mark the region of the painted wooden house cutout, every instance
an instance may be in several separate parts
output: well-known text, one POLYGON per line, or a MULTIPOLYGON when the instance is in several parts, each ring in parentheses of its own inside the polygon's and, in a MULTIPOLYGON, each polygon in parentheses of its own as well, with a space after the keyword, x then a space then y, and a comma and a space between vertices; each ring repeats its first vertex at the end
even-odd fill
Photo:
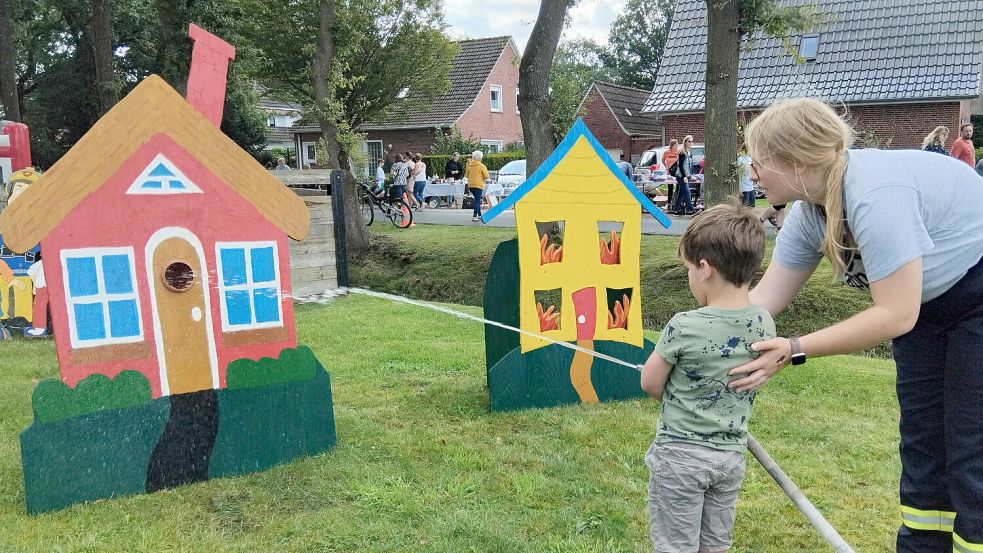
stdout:
MULTIPOLYGON (((642 209, 648 212, 666 228, 671 222, 621 171, 579 118, 551 156, 516 190, 482 217, 485 223, 514 206, 518 239, 501 243, 494 256, 486 284, 484 300, 485 317, 558 340, 567 341, 634 363, 643 363, 655 345, 643 338, 640 283, 640 249, 642 209)), ((582 402, 589 403, 643 396, 637 371, 578 353, 530 335, 517 335, 486 324, 486 359, 491 409, 504 410, 582 402)))
POLYGON ((34 513, 96 498, 144 492, 214 477, 261 470, 300 455, 322 452, 335 441, 329 377, 307 347, 297 345, 289 270, 288 237, 301 241, 308 232, 310 217, 304 202, 220 131, 227 65, 235 52, 231 46, 192 24, 189 34, 195 42, 186 100, 156 75, 148 77, 98 121, 82 139, 0 216, 0 226, 11 249, 27 248, 41 241, 62 382, 40 382, 34 394, 35 423, 21 435, 28 511, 34 513))

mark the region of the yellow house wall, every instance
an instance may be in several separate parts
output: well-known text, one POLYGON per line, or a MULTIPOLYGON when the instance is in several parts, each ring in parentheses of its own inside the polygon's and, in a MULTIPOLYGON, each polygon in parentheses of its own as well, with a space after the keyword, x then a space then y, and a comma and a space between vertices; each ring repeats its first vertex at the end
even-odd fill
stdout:
MULTIPOLYGON (((640 242, 641 206, 603 163, 585 139, 581 138, 548 176, 518 202, 515 208, 519 250, 520 278, 520 327, 540 334, 539 322, 535 300, 535 291, 562 288, 560 330, 545 332, 546 336, 565 341, 576 341, 576 323, 572 297, 573 292, 589 287, 595 287, 597 311, 594 339, 624 342, 641 347, 643 342, 640 301, 640 242), (536 222, 564 221, 562 262, 541 265, 540 239, 536 222), (620 265, 601 265, 598 223, 606 221, 622 222, 620 265), (607 329, 607 289, 632 289, 627 329, 607 329)), ((521 351, 526 352, 549 344, 543 340, 522 334, 520 341, 521 351)))

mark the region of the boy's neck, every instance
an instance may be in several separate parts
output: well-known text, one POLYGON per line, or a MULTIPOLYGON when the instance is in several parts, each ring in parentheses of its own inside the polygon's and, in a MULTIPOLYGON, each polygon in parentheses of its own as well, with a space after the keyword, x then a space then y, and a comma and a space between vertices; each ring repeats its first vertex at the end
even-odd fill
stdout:
POLYGON ((749 284, 739 287, 727 282, 722 282, 714 286, 710 286, 706 291, 706 306, 723 309, 740 309, 750 305, 749 294, 749 284))

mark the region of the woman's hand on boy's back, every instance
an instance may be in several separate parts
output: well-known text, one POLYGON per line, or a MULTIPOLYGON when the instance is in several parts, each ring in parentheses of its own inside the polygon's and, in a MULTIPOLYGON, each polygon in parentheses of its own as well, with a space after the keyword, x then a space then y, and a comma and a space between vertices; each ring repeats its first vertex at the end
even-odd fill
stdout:
POLYGON ((728 374, 737 378, 728 384, 729 389, 740 392, 757 390, 779 371, 789 363, 791 354, 791 344, 787 338, 778 337, 773 339, 756 342, 751 345, 751 349, 761 353, 756 359, 730 370, 728 374))

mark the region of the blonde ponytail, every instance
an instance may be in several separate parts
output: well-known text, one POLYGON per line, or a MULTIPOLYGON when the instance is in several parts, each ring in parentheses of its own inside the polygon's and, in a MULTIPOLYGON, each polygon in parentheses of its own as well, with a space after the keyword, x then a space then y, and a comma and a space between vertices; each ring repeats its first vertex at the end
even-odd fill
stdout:
POLYGON ((855 135, 853 129, 826 104, 818 100, 810 98, 797 98, 778 102, 769 107, 751 122, 745 129, 745 138, 751 157, 756 160, 776 159, 789 166, 804 167, 821 174, 825 192, 821 201, 826 213, 826 229, 821 248, 823 253, 829 260, 837 276, 842 276, 846 269, 843 253, 850 248, 844 238, 847 230, 843 202, 843 180, 846 168, 846 149, 854 143, 855 135))

